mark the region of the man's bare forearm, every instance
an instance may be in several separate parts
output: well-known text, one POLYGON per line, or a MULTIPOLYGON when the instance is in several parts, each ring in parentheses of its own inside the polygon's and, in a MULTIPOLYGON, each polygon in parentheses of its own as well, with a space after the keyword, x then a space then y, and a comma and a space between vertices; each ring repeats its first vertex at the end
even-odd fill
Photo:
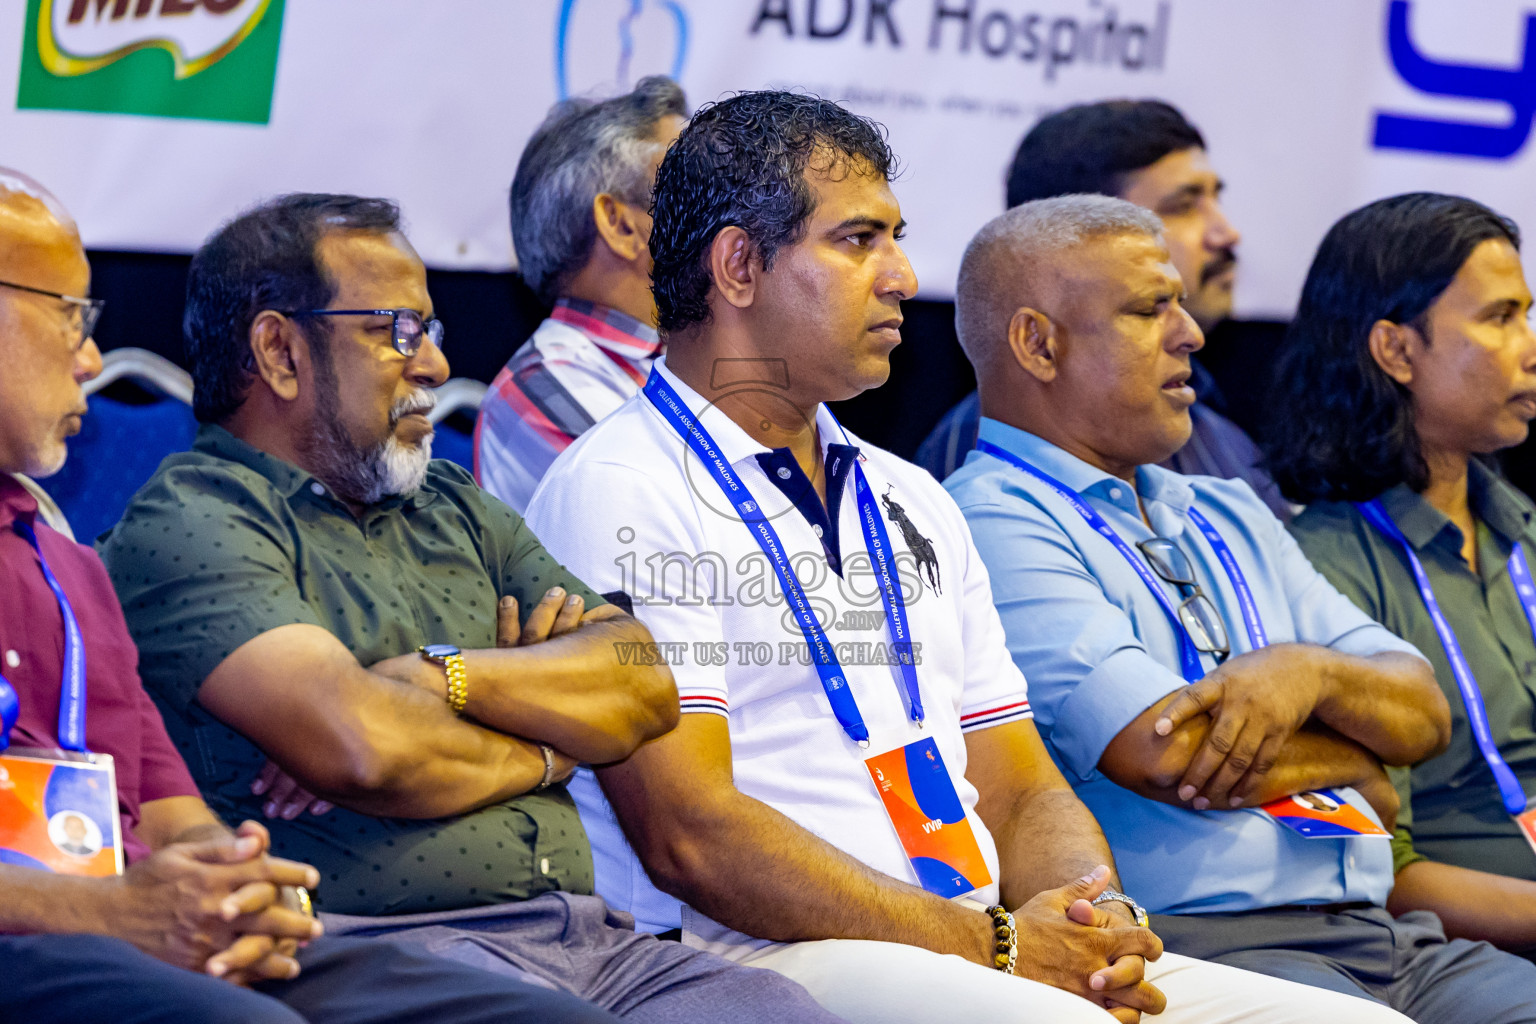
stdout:
POLYGON ((995 839, 999 856, 1001 898, 1004 905, 1015 910, 1040 892, 1057 888, 1082 877, 1101 864, 1111 869, 1111 884, 1118 886, 1112 854, 1101 828, 1049 757, 1032 723, 1013 724, 974 732, 966 736, 968 759, 967 775, 980 794, 976 811, 995 839))
POLYGON ((1391 651, 1367 657, 1353 656, 1313 646, 1323 684, 1323 693, 1313 713, 1316 719, 1367 748, 1388 765, 1410 765, 1444 750, 1450 739, 1450 711, 1429 664, 1421 658, 1391 651))
POLYGON ((1040 892, 1055 889, 1090 873, 1098 865, 1108 866, 1112 871, 1110 885, 1118 887, 1111 850, 1096 820, 1070 789, 1051 789, 1032 792, 1021 798, 1010 814, 999 818, 997 827, 988 822, 997 845, 1001 872, 1001 899, 1005 907, 1017 909, 1040 892), (1042 842, 1042 836, 1049 834, 1050 842, 1042 842))
POLYGON ((119 880, 64 875, 11 865, 0 865, 0 934, 111 934, 108 925, 111 915, 107 909, 119 880))
POLYGON ((1416 861, 1398 872, 1388 902, 1388 909, 1395 915, 1414 910, 1430 910, 1439 915, 1449 937, 1488 941, 1505 948, 1526 951, 1536 948, 1536 882, 1478 871, 1432 861, 1416 861))
POLYGON ((460 815, 531 791, 542 780, 546 763, 536 743, 489 729, 453 715, 446 705, 435 702, 427 693, 389 681, 405 705, 421 703, 418 707, 389 706, 374 709, 381 713, 366 727, 371 737, 364 774, 345 778, 338 789, 291 771, 295 779, 316 795, 346 808, 370 815, 422 819, 460 815))
POLYGON ((1323 725, 1307 724, 1288 741, 1273 768, 1263 776, 1241 806, 1253 807, 1306 791, 1336 787, 1355 787, 1364 790, 1370 782, 1380 781, 1383 786, 1387 783, 1379 759, 1361 744, 1323 725))
POLYGON ((822 840, 771 807, 734 790, 714 793, 709 800, 692 800, 686 807, 672 806, 659 835, 645 813, 636 786, 642 785, 625 763, 598 772, 600 781, 656 886, 727 926, 749 935, 783 942, 828 939, 860 939, 905 943, 990 965, 994 932, 987 917, 877 871, 822 840))

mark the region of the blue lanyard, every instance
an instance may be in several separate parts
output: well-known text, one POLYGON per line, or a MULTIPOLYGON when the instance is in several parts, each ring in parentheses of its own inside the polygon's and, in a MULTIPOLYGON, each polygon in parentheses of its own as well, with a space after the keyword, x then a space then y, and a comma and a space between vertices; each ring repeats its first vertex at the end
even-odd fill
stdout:
MULTIPOLYGON (((870 734, 843 674, 843 670, 811 604, 791 566, 776 530, 709 434, 654 368, 644 388, 647 397, 699 458, 735 508, 774 567, 787 602, 803 634, 834 715, 849 737, 867 748, 870 734)), ((904 700, 911 719, 920 726, 924 718, 904 602, 886 528, 861 466, 854 464, 856 495, 867 549, 875 569, 905 691, 904 700)))
MULTIPOLYGON (((1130 546, 1079 493, 1021 458, 988 441, 977 440, 977 450, 1011 464, 1046 484, 1073 507, 1093 529, 1108 540, 1131 566, 1162 607, 1176 635, 1180 650, 1181 671, 1187 682, 1194 683, 1206 674, 1197 648, 1179 618, 1177 609, 1156 576, 1130 546)), ((1246 578, 1228 546, 1208 520, 1191 506, 1189 516, 1211 545, 1237 593, 1252 648, 1257 649, 1268 645, 1267 636, 1246 578)))
MULTIPOLYGON (((1526 795, 1514 772, 1503 758, 1492 735, 1482 695, 1459 642, 1441 610, 1424 567, 1409 542, 1378 501, 1372 500, 1355 506, 1369 523, 1404 552, 1424 603, 1446 655, 1463 701, 1474 738, 1496 781, 1504 807, 1512 815, 1522 814, 1527 804, 1526 795)), ((1508 568, 1527 618, 1536 634, 1536 590, 1521 547, 1517 542, 1509 559, 1508 568)))
POLYGON ((1250 640, 1251 648, 1256 650, 1268 645, 1267 635, 1250 588, 1242 571, 1228 545, 1202 513, 1192 506, 1188 510, 1188 516, 1204 536, 1223 566, 1233 586, 1250 640))
MULTIPOLYGON (((29 524, 17 521, 13 529, 30 544, 36 553, 44 578, 57 599, 65 629, 65 650, 58 730, 59 745, 64 749, 85 752, 85 651, 80 628, 67 596, 46 562, 33 529, 29 524)), ((19 702, 12 685, 0 675, 0 724, 5 728, 0 735, 0 752, 9 746, 9 737, 19 714, 19 702)))

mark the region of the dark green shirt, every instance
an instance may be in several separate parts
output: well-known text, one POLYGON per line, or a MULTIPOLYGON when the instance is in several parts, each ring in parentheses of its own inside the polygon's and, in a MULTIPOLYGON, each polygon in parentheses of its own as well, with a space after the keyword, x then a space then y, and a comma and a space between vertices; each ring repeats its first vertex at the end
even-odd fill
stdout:
MULTIPOLYGON (((1417 647, 1432 663, 1452 711, 1453 733, 1448 751, 1414 767, 1411 774, 1411 825, 1413 846, 1431 859, 1510 876, 1536 879, 1536 858, 1504 810, 1494 781, 1471 733, 1465 707, 1442 646, 1399 545, 1377 532, 1347 503, 1324 503, 1312 506, 1290 526, 1305 554, 1330 581, 1376 620, 1417 647)), ((1483 695, 1494 740, 1529 794, 1536 794, 1536 643, 1506 568, 1514 542, 1521 542, 1529 558, 1536 558, 1536 505, 1491 471, 1474 462, 1470 472, 1470 503, 1477 522, 1477 573, 1461 559, 1462 533, 1446 516, 1404 485, 1382 494, 1380 502, 1418 555, 1449 625, 1455 633, 1483 695)))
MULTIPOLYGON (((141 655, 141 674, 209 804, 224 820, 265 819, 249 786, 265 759, 253 744, 209 715, 195 700, 203 680, 235 649, 264 632, 295 623, 315 624, 333 633, 365 666, 429 643, 450 643, 465 649, 494 648, 497 600, 510 593, 526 611, 554 584, 585 597, 589 609, 604 602, 553 560, 515 511, 481 491, 460 467, 434 460, 418 493, 369 506, 359 520, 312 476, 241 441, 220 427, 203 426, 192 451, 170 456, 131 502, 121 522, 99 545, 141 655)), ((529 898, 552 890, 591 893, 594 875, 586 836, 565 787, 555 787, 447 820, 380 819, 341 809, 291 822, 267 821, 277 854, 314 864, 323 875, 316 902, 332 912, 377 915, 446 910, 529 898)))

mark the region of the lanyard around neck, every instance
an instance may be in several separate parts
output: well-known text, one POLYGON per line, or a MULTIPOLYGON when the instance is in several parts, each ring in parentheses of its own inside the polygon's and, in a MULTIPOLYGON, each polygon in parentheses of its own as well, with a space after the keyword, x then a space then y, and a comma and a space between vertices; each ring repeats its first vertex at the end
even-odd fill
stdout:
MULTIPOLYGON (((1180 652, 1181 672, 1187 682, 1194 683, 1206 674, 1196 645, 1179 618, 1177 609, 1161 584, 1144 561, 1130 546, 1079 493, 1018 456, 986 440, 977 440, 977 450, 1015 466, 1048 486, 1067 502, 1094 530, 1109 541, 1129 564, 1159 603, 1176 635, 1180 652)), ((1207 519, 1191 506, 1189 516, 1214 550, 1237 594, 1252 649, 1258 649, 1268 645, 1267 635, 1245 576, 1226 542, 1207 519)))
MULTIPOLYGON (((46 582, 58 602, 65 629, 65 645, 57 741, 61 748, 73 751, 85 752, 85 652, 81 631, 67 595, 47 564, 35 533, 30 524, 18 521, 12 527, 34 550, 46 582)), ((12 685, 0 674, 0 752, 9 746, 10 736, 19 715, 19 700, 12 685)))
MULTIPOLYGON (((844 675, 839 659, 790 563, 789 557, 774 527, 709 433, 654 368, 643 392, 705 466, 773 566, 790 609, 800 627, 833 713, 847 735, 861 746, 869 746, 869 732, 844 675)), ((855 460, 854 475, 861 526, 880 590, 910 718, 921 727, 924 716, 904 601, 887 531, 876 501, 861 466, 855 460)))
MULTIPOLYGON (((1354 505, 1364 518, 1381 534, 1397 544, 1405 555, 1424 604, 1443 648, 1462 698, 1474 739, 1497 784, 1505 809, 1512 815, 1520 814, 1526 808, 1526 795, 1515 774, 1503 757, 1492 735, 1483 698, 1460 644, 1439 606, 1427 573, 1412 546, 1377 499, 1354 505)), ((1531 573, 1520 544, 1516 543, 1509 558, 1508 569, 1526 616, 1536 637, 1536 585, 1532 584, 1531 573)))

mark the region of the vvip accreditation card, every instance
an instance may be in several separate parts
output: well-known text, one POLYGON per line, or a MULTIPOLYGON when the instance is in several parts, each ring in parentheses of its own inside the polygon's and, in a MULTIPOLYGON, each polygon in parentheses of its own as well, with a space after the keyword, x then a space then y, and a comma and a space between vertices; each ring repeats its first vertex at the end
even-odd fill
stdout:
POLYGON ((0 756, 0 862, 66 874, 108 877, 122 872, 123 863, 119 816, 112 757, 102 754, 78 754, 65 751, 12 747, 0 756))
POLYGON ((947 898, 958 897, 990 883, 992 879, 971 827, 934 740, 930 737, 870 758, 865 762, 903 846, 923 888, 947 898))

